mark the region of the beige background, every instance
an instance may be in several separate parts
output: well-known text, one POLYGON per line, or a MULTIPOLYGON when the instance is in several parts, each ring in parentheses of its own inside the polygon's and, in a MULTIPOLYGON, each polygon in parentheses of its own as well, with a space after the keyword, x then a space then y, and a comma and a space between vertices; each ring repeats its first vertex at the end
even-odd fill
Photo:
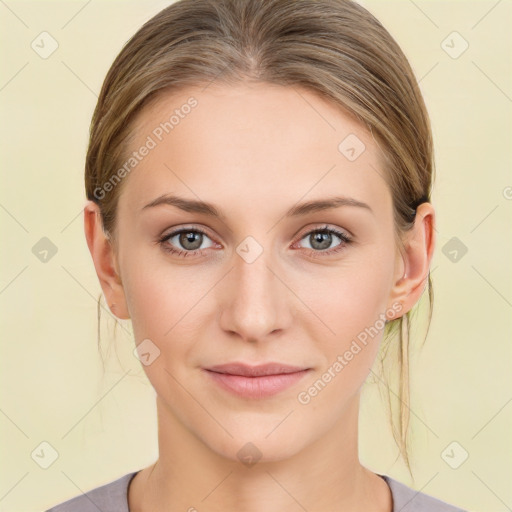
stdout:
MULTIPOLYGON (((124 323, 113 340, 113 318, 103 310, 102 333, 106 364, 104 373, 96 344, 96 301, 100 288, 84 238, 81 210, 84 201, 83 166, 90 118, 105 73, 124 42, 147 20, 170 2, 158 1, 4 1, 0 1, 1 73, 0 83, 1 155, 0 221, 3 233, 0 296, 2 331, 0 423, 2 450, 0 474, 0 511, 42 511, 50 506, 152 463, 157 458, 155 395, 133 353, 129 324, 124 323), (58 49, 44 60, 30 45, 45 30, 58 42, 58 49), (43 263, 32 251, 43 236, 52 241, 58 252, 43 263), (51 449, 42 442, 49 443, 59 456, 46 470, 39 465, 50 462, 51 449)), ((434 202, 438 216, 436 252, 432 266, 435 291, 435 306, 431 330, 423 352, 414 354, 412 419, 414 483, 399 460, 395 463, 396 452, 383 407, 373 385, 366 385, 361 417, 361 461, 377 472, 388 474, 420 490, 473 511, 503 511, 512 509, 512 378, 511 335, 512 329, 511 230, 512 226, 511 125, 512 102, 511 65, 512 1, 366 0, 362 3, 387 27, 405 51, 420 82, 432 120, 436 147, 437 176, 434 202), (467 247, 467 253, 454 263, 442 251, 454 236, 467 247), (450 57, 464 44, 455 31, 470 45, 458 58, 450 57), (458 444, 448 458, 441 453, 455 440, 458 444), (464 450, 470 455, 457 470, 450 467, 460 461, 464 450)))

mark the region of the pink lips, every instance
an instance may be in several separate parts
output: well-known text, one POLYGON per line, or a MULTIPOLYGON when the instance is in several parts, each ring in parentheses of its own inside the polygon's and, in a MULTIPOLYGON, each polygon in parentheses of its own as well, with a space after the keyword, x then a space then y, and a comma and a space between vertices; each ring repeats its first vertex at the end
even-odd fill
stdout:
POLYGON ((240 397, 247 398, 259 399, 272 396, 283 391, 297 382, 301 379, 309 372, 310 368, 299 367, 278 363, 270 363, 256 366, 252 366, 241 363, 229 363, 231 364, 218 365, 203 369, 212 379, 215 382, 225 389, 240 397))

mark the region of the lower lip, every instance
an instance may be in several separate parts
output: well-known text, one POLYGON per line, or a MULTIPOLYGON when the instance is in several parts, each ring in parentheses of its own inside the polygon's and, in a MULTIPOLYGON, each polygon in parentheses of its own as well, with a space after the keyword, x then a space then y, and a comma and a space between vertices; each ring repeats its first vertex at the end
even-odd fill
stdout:
POLYGON ((309 371, 310 369, 286 374, 270 375, 255 377, 247 377, 221 373, 205 370, 208 375, 218 384, 224 389, 244 398, 260 399, 276 395, 300 381, 309 371))

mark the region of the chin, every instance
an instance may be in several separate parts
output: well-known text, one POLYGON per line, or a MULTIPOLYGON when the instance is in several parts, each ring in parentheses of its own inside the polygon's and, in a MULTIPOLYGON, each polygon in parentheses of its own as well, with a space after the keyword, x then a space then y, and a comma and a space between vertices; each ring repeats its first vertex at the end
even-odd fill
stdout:
POLYGON ((279 461, 291 458, 309 444, 304 427, 302 431, 292 422, 288 425, 281 423, 285 414, 279 420, 272 422, 272 428, 267 428, 269 421, 262 422, 258 425, 256 420, 252 420, 252 425, 244 429, 239 426, 227 427, 233 438, 226 434, 221 437, 212 438, 211 432, 204 437, 200 436, 212 451, 224 458, 251 467, 258 463, 279 461))

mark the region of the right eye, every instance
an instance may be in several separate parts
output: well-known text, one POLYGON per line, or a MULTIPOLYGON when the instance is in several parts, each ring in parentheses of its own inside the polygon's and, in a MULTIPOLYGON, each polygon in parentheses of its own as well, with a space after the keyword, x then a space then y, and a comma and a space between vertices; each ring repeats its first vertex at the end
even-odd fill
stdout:
POLYGON ((194 256, 199 253, 204 249, 213 246, 213 244, 202 248, 205 237, 209 238, 207 234, 203 230, 193 227, 195 228, 182 228, 165 235, 158 240, 164 250, 180 257, 194 256), (176 239, 174 243, 172 239, 176 239))

